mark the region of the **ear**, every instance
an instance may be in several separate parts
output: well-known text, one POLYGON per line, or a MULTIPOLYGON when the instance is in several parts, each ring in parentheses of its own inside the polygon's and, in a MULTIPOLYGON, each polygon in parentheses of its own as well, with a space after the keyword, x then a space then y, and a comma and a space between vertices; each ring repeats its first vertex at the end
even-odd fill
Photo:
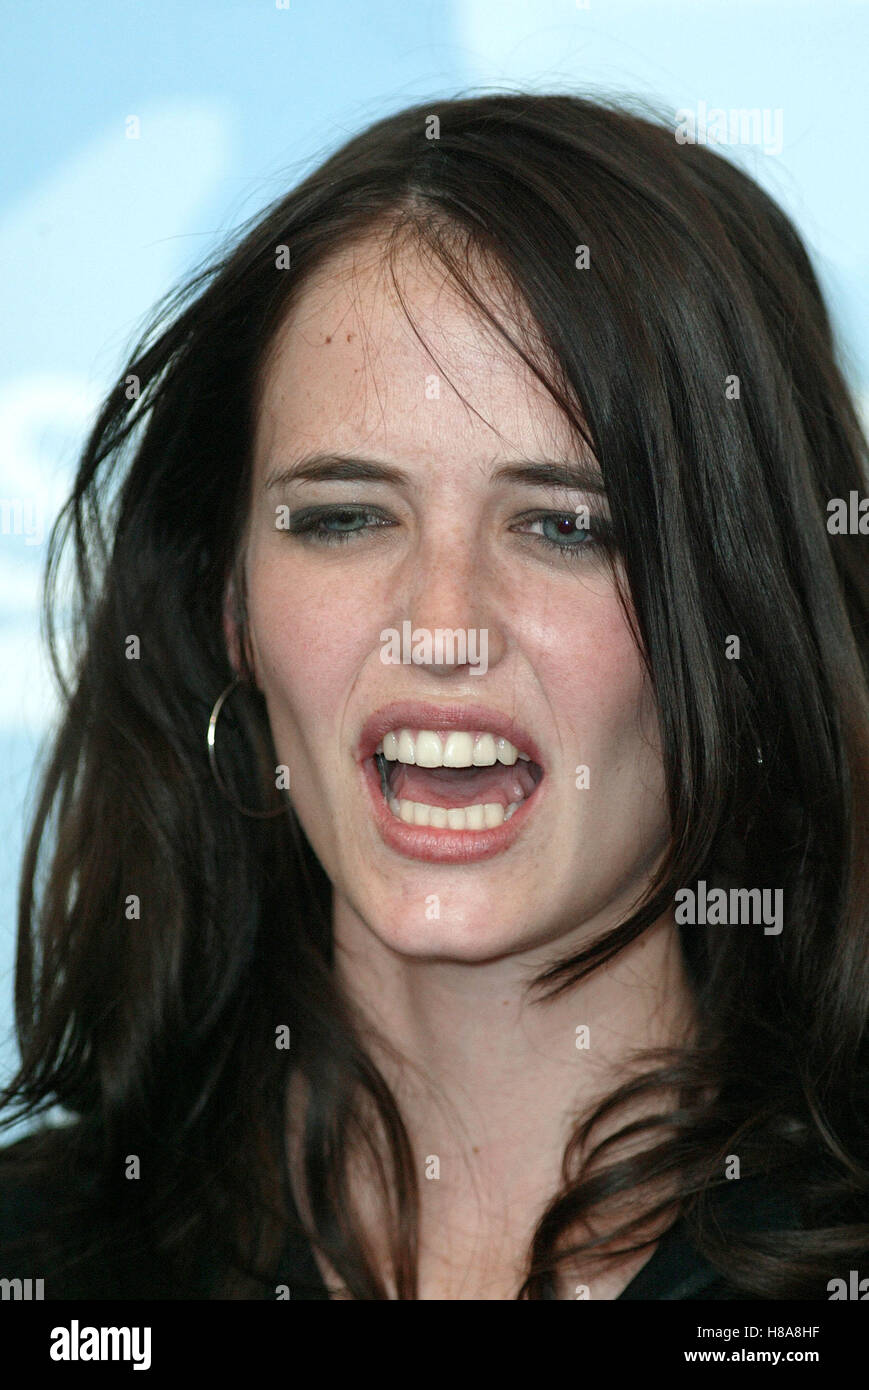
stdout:
POLYGON ((223 628, 227 651, 231 667, 237 676, 243 676, 246 669, 251 671, 259 688, 259 679, 252 636, 248 633, 244 613, 244 607, 239 591, 238 576, 234 570, 227 583, 224 595, 223 612, 223 628))
POLYGON ((240 665, 240 644, 237 617, 237 608, 234 579, 230 579, 225 590, 223 608, 223 628, 225 642, 230 664, 235 673, 239 675, 240 665))

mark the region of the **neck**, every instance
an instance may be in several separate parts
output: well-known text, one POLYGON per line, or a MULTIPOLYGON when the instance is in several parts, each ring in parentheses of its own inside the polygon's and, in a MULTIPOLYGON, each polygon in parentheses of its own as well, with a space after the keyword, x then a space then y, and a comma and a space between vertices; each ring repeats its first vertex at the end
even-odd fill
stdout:
MULTIPOLYGON (((510 1228, 506 1240, 522 1246, 551 1196, 561 1187, 564 1150, 577 1121, 640 1066, 631 1059, 636 1050, 687 1042, 692 1022, 691 995, 672 918, 662 919, 606 966, 552 1000, 532 1003, 526 984, 553 959, 552 953, 526 953, 483 964, 410 959, 387 949, 345 903, 336 900, 334 920, 336 975, 340 986, 370 1026, 364 1041, 395 1096, 408 1132, 421 1192, 422 1234, 460 1227, 477 1231, 510 1228)), ((594 1131, 592 1143, 660 1104, 647 1101, 594 1131)), ((560 956, 570 948, 559 942, 560 956)))

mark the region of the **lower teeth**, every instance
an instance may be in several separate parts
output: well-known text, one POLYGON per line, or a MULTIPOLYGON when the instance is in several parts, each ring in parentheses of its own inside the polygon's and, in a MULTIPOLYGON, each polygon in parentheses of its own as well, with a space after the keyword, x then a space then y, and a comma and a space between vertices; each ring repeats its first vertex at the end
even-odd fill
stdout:
POLYGON ((393 815, 409 824, 439 828, 479 830, 496 827, 511 817, 521 803, 517 802, 511 803, 506 809, 498 803, 489 803, 457 808, 442 808, 389 796, 386 801, 393 815))

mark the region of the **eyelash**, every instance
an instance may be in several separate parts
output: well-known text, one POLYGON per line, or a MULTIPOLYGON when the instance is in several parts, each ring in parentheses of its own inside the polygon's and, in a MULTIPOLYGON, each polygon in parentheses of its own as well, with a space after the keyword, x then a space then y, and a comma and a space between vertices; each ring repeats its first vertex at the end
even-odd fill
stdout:
MULTIPOLYGON (((365 528, 342 532, 328 531, 323 524, 337 517, 373 519, 378 527, 392 525, 376 512, 361 506, 346 505, 306 509, 296 514, 287 533, 305 538, 314 543, 328 546, 348 543, 353 538, 362 534, 365 528)), ((588 555, 613 548, 614 540, 611 524, 608 519, 590 515, 588 528, 576 529, 571 535, 585 534, 587 538, 583 543, 563 546, 541 534, 538 538, 546 547, 571 563, 576 563, 581 555, 588 555)), ((537 511, 520 518, 524 522, 570 519, 575 522, 576 514, 570 511, 537 511)))

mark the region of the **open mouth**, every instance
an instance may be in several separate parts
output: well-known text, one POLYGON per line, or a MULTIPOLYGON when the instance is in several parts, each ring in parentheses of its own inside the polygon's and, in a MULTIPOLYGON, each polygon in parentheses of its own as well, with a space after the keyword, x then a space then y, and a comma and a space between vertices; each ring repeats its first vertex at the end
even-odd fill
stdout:
POLYGON ((522 805, 532 797, 545 772, 527 753, 508 741, 485 731, 454 730, 446 734, 431 730, 401 728, 386 733, 371 759, 376 769, 383 798, 395 818, 411 825, 454 831, 479 831, 495 829, 511 818, 522 805))

